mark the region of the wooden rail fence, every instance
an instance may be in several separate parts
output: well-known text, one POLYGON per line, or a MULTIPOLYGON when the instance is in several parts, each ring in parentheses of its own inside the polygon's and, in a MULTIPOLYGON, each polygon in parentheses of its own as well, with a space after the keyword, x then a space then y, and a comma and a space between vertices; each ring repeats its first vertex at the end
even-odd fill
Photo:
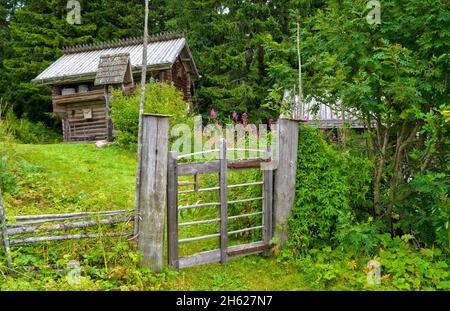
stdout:
POLYGON ((20 216, 15 216, 11 222, 6 216, 5 209, 3 203, 1 189, 0 190, 0 218, 1 240, 5 251, 8 266, 12 268, 11 250, 11 246, 21 244, 34 243, 50 241, 58 241, 80 239, 85 239, 107 237, 133 237, 133 232, 114 232, 114 226, 121 224, 126 224, 134 221, 134 210, 126 210, 95 212, 90 212, 63 214, 32 215, 20 216), (98 228, 106 226, 112 232, 102 233, 79 232, 87 229, 98 228), (58 233, 53 236, 48 233, 58 233))
POLYGON ((167 215, 168 244, 168 262, 175 269, 210 262, 220 262, 225 264, 229 258, 262 252, 268 255, 271 239, 274 234, 283 245, 287 237, 287 220, 294 202, 298 136, 298 122, 284 119, 279 121, 279 129, 271 134, 280 136, 276 148, 278 167, 274 168, 265 165, 274 158, 270 150, 245 150, 262 154, 262 158, 235 160, 227 160, 227 151, 246 151, 242 149, 227 149, 225 139, 221 144, 219 149, 202 152, 216 152, 220 155, 218 161, 183 163, 178 161, 190 155, 179 156, 168 151, 169 131, 168 117, 157 115, 143 115, 143 141, 138 155, 139 166, 136 188, 136 206, 134 210, 129 210, 40 215, 16 216, 9 220, 6 215, 0 190, 0 224, 1 242, 4 248, 8 266, 12 267, 11 246, 28 243, 109 237, 133 237, 137 239, 139 251, 144 255, 140 265, 149 267, 153 272, 161 272, 164 268, 165 245, 164 240, 167 215), (179 244, 218 237, 220 248, 199 253, 186 257, 179 257, 179 244), (263 168, 263 180, 232 185, 228 184, 228 171, 263 168), (179 213, 183 210, 218 207, 218 217, 203 220, 179 222, 179 213), (183 205, 179 206, 178 201, 180 195, 191 193, 199 193, 217 190, 220 199, 216 202, 211 202, 183 205), (199 225, 208 223, 220 223, 218 232, 202 236, 191 236, 179 239, 179 228, 199 225), (228 238, 232 234, 262 230, 261 241, 229 247, 228 238), (262 195, 257 197, 228 200, 228 190, 238 188, 258 185, 262 186, 262 195), (262 201, 262 211, 244 213, 232 216, 228 215, 228 204, 262 201), (228 222, 231 220, 261 216, 261 225, 229 230, 228 222), (219 187, 201 188, 199 180, 201 174, 219 173, 219 187), (134 228, 130 228, 130 232, 121 232, 113 230, 120 224, 125 224, 134 222, 134 228), (178 181, 178 176, 193 176, 195 180, 187 182, 178 181), (107 233, 93 233, 95 228, 100 232, 105 225, 109 228, 107 233), (193 186, 193 189, 180 190, 179 186, 193 186))

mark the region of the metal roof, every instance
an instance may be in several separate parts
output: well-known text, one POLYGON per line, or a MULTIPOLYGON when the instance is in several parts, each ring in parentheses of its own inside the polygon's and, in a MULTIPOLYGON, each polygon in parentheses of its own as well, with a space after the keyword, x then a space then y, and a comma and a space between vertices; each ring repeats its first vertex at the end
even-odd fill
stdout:
MULTIPOLYGON (((34 79, 33 82, 39 84, 51 84, 57 82, 72 82, 86 80, 95 79, 96 74, 101 56, 114 54, 129 53, 133 72, 140 72, 142 63, 143 49, 143 45, 138 43, 137 40, 125 40, 123 41, 116 41, 99 45, 94 45, 71 48, 66 50, 64 55, 62 56, 34 79)), ((193 74, 198 78, 198 73, 196 67, 185 38, 181 37, 170 39, 165 38, 161 41, 157 41, 158 37, 153 37, 149 42, 147 56, 147 65, 149 69, 154 68, 169 68, 175 62, 177 58, 184 49, 191 60, 193 74)))

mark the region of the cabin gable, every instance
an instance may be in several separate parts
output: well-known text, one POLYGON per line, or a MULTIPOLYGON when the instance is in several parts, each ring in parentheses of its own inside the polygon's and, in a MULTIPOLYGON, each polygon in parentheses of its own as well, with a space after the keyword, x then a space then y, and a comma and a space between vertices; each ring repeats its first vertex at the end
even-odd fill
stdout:
MULTIPOLYGON (((65 142, 77 142, 102 140, 108 138, 108 107, 106 99, 109 95, 107 86, 120 86, 125 94, 132 94, 135 89, 134 81, 139 81, 141 74, 142 52, 142 39, 134 38, 93 45, 78 46, 65 49, 64 55, 32 81, 37 84, 44 84, 52 86, 53 113, 62 120, 63 133, 65 142)), ((183 92, 185 102, 190 102, 192 83, 200 77, 185 38, 181 35, 173 33, 157 35, 149 38, 147 72, 148 80, 152 77, 159 81, 165 81, 173 83, 177 89, 183 92)))

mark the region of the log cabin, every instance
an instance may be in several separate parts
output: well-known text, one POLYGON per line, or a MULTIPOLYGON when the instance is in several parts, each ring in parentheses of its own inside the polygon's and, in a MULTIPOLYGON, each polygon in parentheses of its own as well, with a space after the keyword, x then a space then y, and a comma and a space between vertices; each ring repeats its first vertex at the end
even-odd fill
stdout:
MULTIPOLYGON (((35 78, 31 81, 38 85, 48 85, 52 87, 52 93, 53 113, 62 120, 63 133, 65 142, 83 142, 103 140, 110 137, 112 132, 112 125, 109 121, 109 108, 108 101, 110 88, 121 88, 125 94, 133 94, 135 87, 135 81, 140 81, 143 51, 143 38, 132 38, 101 43, 70 47, 63 50, 63 55, 35 78)), ((185 101, 190 102, 194 82, 200 77, 185 36, 175 33, 165 33, 149 37, 147 60, 147 81, 152 78, 158 81, 166 81, 174 84, 176 88, 183 92, 185 101)))

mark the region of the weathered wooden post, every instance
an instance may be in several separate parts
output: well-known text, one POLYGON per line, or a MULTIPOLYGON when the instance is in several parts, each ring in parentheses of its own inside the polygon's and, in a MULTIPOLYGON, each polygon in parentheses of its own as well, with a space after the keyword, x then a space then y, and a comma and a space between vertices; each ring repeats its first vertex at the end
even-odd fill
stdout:
POLYGON ((112 142, 113 140, 113 127, 111 115, 110 97, 109 90, 109 85, 105 85, 104 88, 104 93, 106 109, 107 125, 107 140, 108 142, 112 142))
POLYGON ((169 132, 169 116, 144 114, 142 120, 142 144, 139 157, 141 163, 140 164, 139 178, 140 182, 137 191, 139 191, 138 212, 139 217, 138 224, 138 245, 143 257, 140 265, 148 267, 155 272, 161 272, 164 267, 164 232, 167 201, 167 172, 169 132))
POLYGON ((179 256, 178 233, 178 186, 177 163, 178 154, 175 152, 170 152, 168 159, 168 208, 167 224, 168 230, 168 257, 169 265, 175 270, 179 270, 179 256))
POLYGON ((288 219, 291 213, 295 198, 296 182, 296 175, 298 151, 298 143, 299 121, 288 119, 280 119, 278 123, 279 136, 278 149, 278 166, 275 173, 274 206, 274 215, 275 237, 278 241, 279 245, 282 246, 286 243, 288 235, 288 219))
POLYGON ((219 174, 220 182, 220 255, 220 261, 222 264, 226 264, 228 260, 228 253, 227 255, 228 247, 228 198, 227 185, 228 187, 227 178, 228 163, 227 156, 227 149, 226 140, 222 139, 220 143, 220 170, 219 174))
POLYGON ((3 206, 2 192, 0 188, 0 228, 2 235, 1 234, 2 245, 3 243, 8 268, 11 269, 12 267, 12 260, 11 256, 10 249, 9 237, 6 224, 6 217, 3 206))
MULTIPOLYGON (((273 235, 273 182, 273 169, 268 168, 263 171, 263 176, 264 180, 263 185, 264 185, 263 194, 264 199, 263 202, 263 222, 264 226, 263 235, 263 240, 265 245, 269 245, 273 235)), ((272 155, 271 148, 268 146, 265 156, 265 160, 272 160, 272 155)), ((265 257, 270 255, 270 249, 267 249, 264 253, 265 257)))

